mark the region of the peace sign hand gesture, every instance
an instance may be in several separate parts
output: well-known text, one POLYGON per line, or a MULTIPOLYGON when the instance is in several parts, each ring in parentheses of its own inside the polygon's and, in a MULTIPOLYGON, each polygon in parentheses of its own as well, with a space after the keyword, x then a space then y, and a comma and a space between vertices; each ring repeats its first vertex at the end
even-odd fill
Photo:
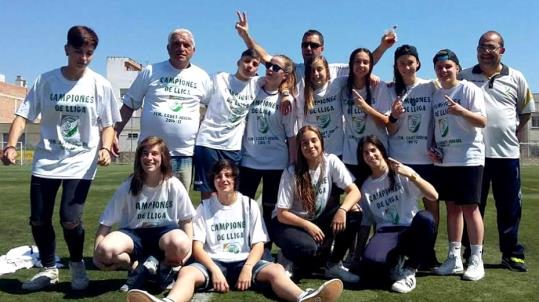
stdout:
POLYGON ((248 36, 248 24, 247 17, 245 12, 237 11, 238 20, 236 23, 235 27, 239 35, 243 38, 248 36))

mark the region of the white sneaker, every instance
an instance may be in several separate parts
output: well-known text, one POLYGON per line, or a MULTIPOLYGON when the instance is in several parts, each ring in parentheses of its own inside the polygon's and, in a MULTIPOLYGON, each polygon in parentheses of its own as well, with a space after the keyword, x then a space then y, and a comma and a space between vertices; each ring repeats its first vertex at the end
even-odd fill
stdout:
POLYGON ((281 264, 284 267, 285 271, 285 272, 289 278, 292 278, 294 269, 294 265, 292 261, 286 258, 283 254, 281 250, 279 250, 277 257, 277 263, 281 264))
MULTIPOLYGON (((341 280, 337 279, 333 279, 328 281, 323 284, 316 290, 312 289, 307 289, 303 296, 297 301, 302 302, 333 302, 337 300, 341 296, 343 289, 343 284, 341 280)), ((129 301, 132 302, 145 302, 142 300, 138 301, 129 301)))
POLYGON ((33 276, 30 280, 23 282, 21 288, 28 291, 36 291, 44 289, 59 282, 59 273, 57 267, 52 267, 50 268, 43 268, 40 272, 33 276))
POLYGON ((152 295, 145 291, 136 289, 133 289, 128 291, 127 296, 127 302, 167 302, 152 295))
POLYGON ((477 281, 481 279, 485 276, 485 272, 483 263, 482 258, 476 255, 472 255, 469 259, 468 266, 462 277, 465 280, 473 281, 477 281))
POLYGON ((345 282, 350 283, 355 283, 359 282, 360 278, 356 275, 348 271, 348 269, 343 266, 341 262, 337 262, 339 263, 329 265, 326 269, 325 273, 325 277, 328 278, 337 278, 345 282))
POLYGON ((412 291, 416 286, 415 269, 408 268, 404 268, 402 271, 400 280, 398 280, 392 284, 391 289, 392 290, 399 293, 408 293, 412 291))
POLYGON ((447 259, 444 261, 445 262, 433 271, 438 275, 446 275, 459 274, 463 272, 464 271, 462 259, 460 256, 450 255, 449 255, 447 259))
POLYGON ((74 290, 83 290, 87 288, 89 284, 89 280, 88 276, 86 272, 85 265, 83 260, 79 261, 81 262, 69 262, 69 266, 71 274, 71 288, 74 290))

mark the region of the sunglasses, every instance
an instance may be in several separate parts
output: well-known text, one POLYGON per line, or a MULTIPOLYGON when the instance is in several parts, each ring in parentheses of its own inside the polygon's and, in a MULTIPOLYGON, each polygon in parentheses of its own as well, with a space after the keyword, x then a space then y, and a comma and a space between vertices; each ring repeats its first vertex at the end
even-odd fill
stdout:
POLYGON ((272 62, 269 62, 265 63, 265 65, 266 69, 270 70, 274 72, 279 72, 281 70, 285 71, 284 70, 283 68, 276 64, 270 63, 272 62))
POLYGON ((312 49, 316 49, 322 46, 321 44, 313 42, 302 42, 301 45, 302 48, 306 48, 310 47, 312 49))

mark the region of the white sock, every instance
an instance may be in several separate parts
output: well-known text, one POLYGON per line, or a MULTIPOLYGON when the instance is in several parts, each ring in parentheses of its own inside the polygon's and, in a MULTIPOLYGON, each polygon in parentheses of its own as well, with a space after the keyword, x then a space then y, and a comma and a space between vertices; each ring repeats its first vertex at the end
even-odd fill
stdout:
POLYGON ((471 254, 472 256, 475 255, 479 257, 480 259, 482 256, 482 250, 483 246, 481 245, 470 245, 471 250, 471 254))
POLYGON ((459 258, 461 257, 461 242, 449 242, 449 256, 451 256, 451 255, 456 257, 459 258))

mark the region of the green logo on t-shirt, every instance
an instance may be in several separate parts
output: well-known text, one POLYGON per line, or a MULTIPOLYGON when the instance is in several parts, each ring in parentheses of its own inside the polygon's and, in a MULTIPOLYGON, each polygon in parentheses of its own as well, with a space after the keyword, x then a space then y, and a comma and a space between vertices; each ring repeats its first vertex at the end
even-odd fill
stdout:
POLYGON ((409 115, 408 118, 408 130, 413 133, 417 132, 421 124, 421 115, 419 114, 415 114, 413 115, 409 115))
POLYGON ((63 117, 62 115, 61 126, 62 134, 64 138, 72 140, 79 140, 77 133, 78 135, 79 118, 75 116, 65 115, 63 117))
POLYGON ((441 137, 446 137, 448 133, 449 129, 447 118, 442 118, 438 120, 438 128, 440 132, 441 137))
POLYGON ((240 250, 239 246, 235 243, 226 243, 224 246, 224 251, 227 252, 235 254, 237 254, 241 251, 240 250))
POLYGON ((263 115, 259 115, 261 116, 257 116, 257 118, 258 124, 257 122, 258 127, 258 131, 263 134, 267 133, 269 129, 268 120, 267 122, 267 117, 263 115))
POLYGON ((357 134, 362 135, 364 132, 366 128, 366 126, 365 119, 362 117, 353 117, 352 120, 353 126, 354 124, 354 130, 357 134))
POLYGON ((317 117, 319 128, 324 129, 330 124, 331 120, 331 116, 329 114, 325 114, 317 117))
POLYGON ((173 100, 170 104, 170 109, 174 112, 180 112, 183 107, 183 103, 179 100, 173 100))

